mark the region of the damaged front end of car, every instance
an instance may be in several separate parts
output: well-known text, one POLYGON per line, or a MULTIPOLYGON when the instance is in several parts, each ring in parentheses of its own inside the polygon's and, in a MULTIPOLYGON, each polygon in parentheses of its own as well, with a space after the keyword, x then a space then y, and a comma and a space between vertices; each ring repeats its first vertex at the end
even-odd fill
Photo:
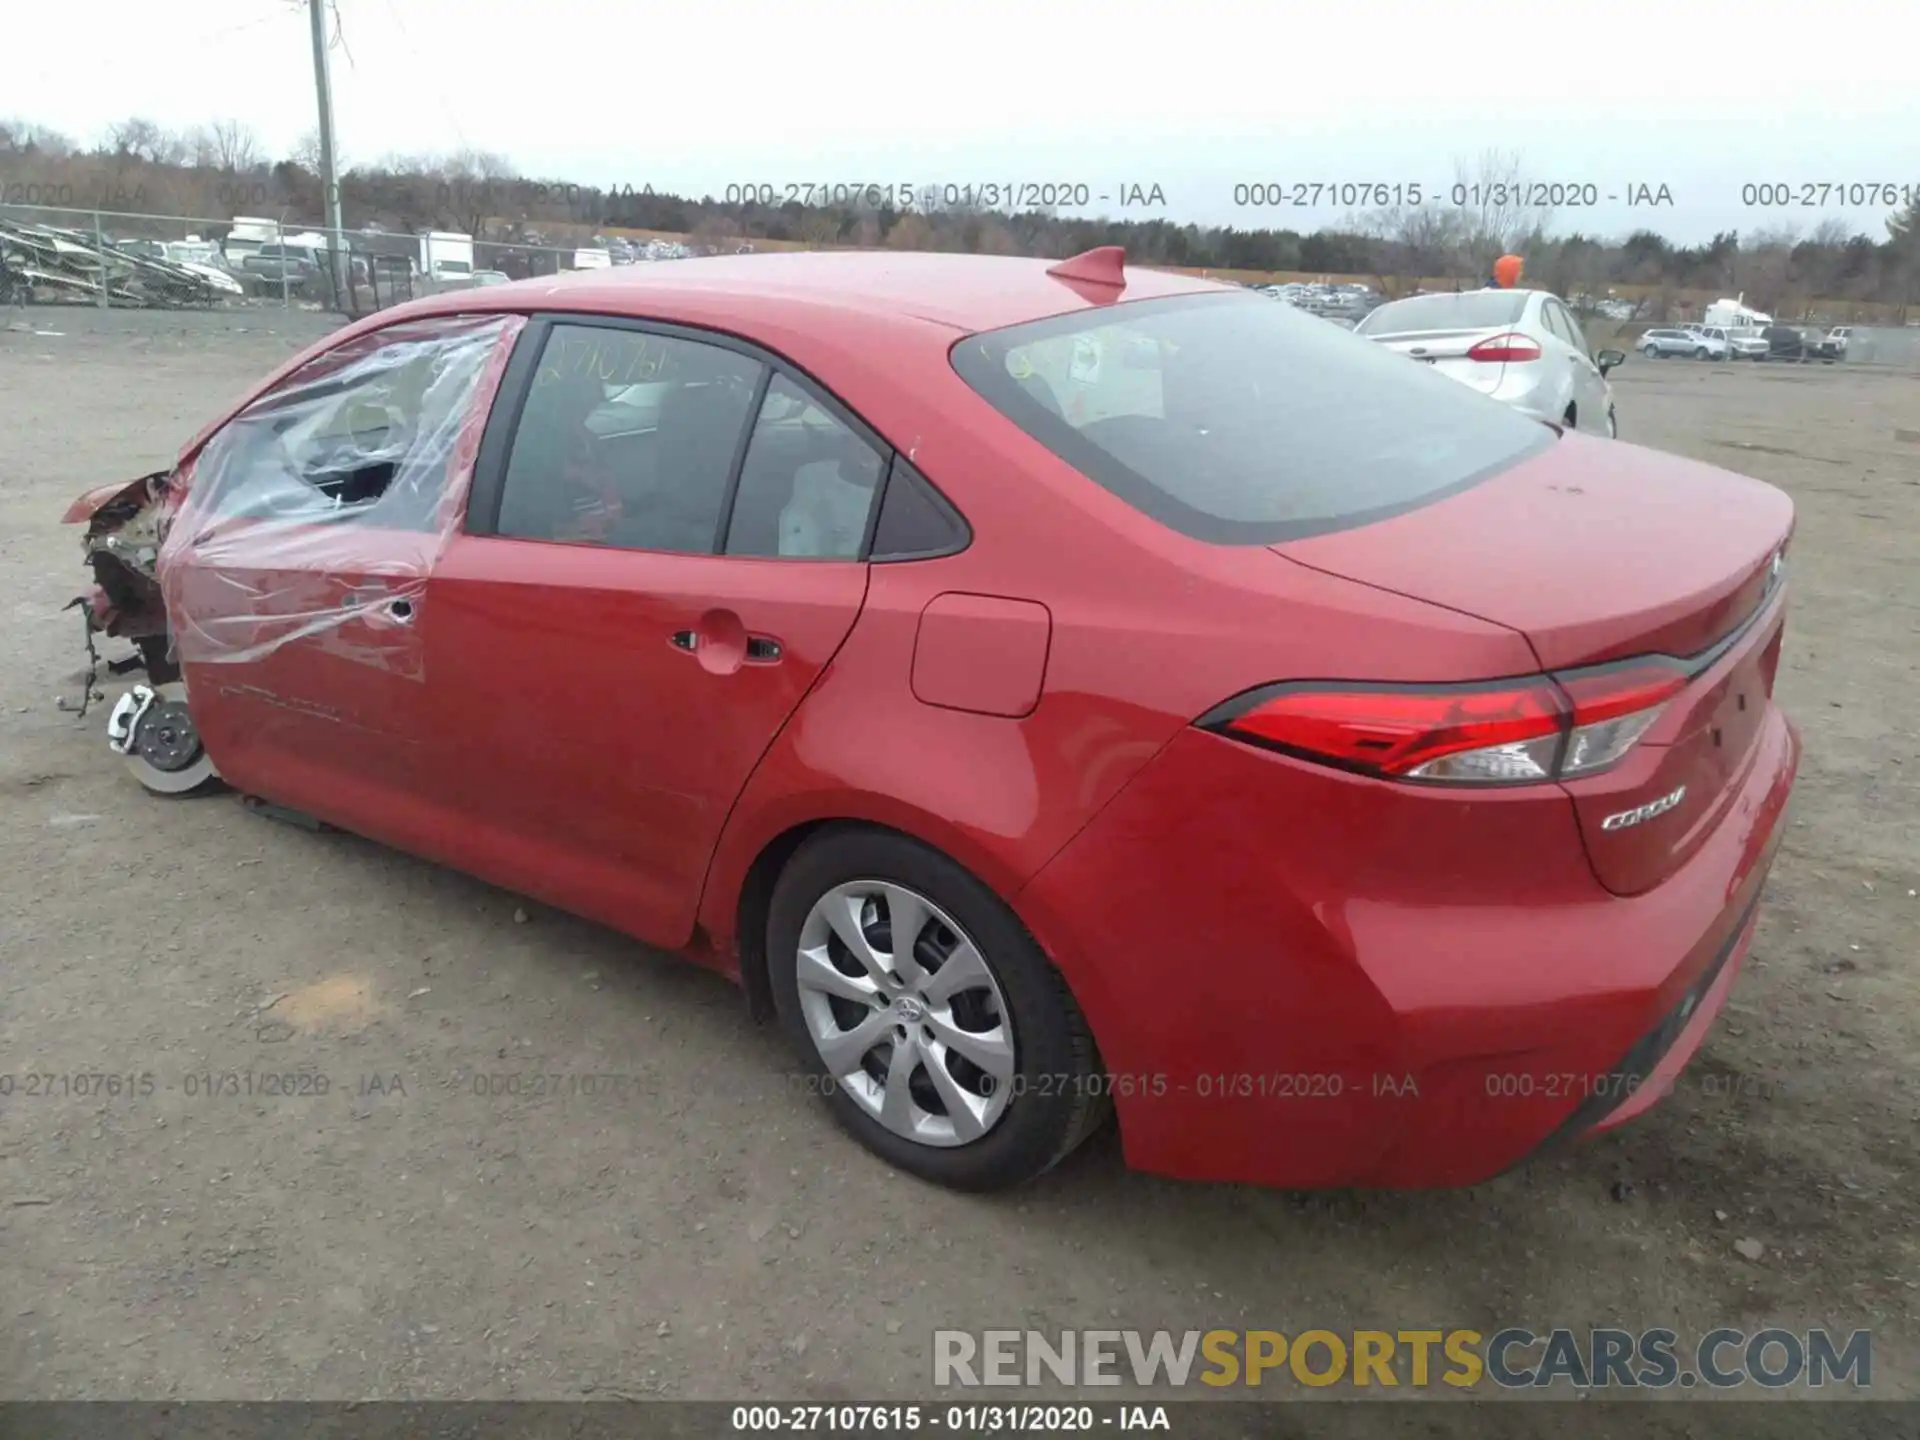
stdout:
POLYGON ((516 315, 448 313, 371 326, 291 360, 182 448, 174 468, 88 491, 67 508, 66 522, 84 526, 83 551, 95 585, 69 605, 82 611, 88 667, 78 713, 107 698, 97 687, 104 675, 146 674, 114 703, 108 743, 148 791, 177 796, 224 779, 249 796, 280 790, 290 715, 320 716, 361 733, 382 733, 394 696, 385 681, 421 682, 426 648, 418 618, 435 558, 458 526, 490 404, 525 318, 516 315), (100 656, 101 637, 126 641, 134 653, 108 662, 100 656), (199 714, 187 710, 191 685, 199 714))
POLYGON ((184 794, 208 786, 218 778, 191 718, 158 573, 161 546, 178 504, 177 470, 155 471, 128 483, 95 488, 76 499, 63 518, 68 524, 84 524, 83 552, 95 585, 64 607, 81 611, 86 662, 80 697, 67 707, 83 719, 104 693, 98 688, 103 674, 117 677, 143 671, 147 682, 134 685, 117 699, 108 721, 109 748, 122 757, 144 787, 161 794, 184 794), (104 659, 98 643, 103 637, 131 642, 133 653, 118 659, 104 659))

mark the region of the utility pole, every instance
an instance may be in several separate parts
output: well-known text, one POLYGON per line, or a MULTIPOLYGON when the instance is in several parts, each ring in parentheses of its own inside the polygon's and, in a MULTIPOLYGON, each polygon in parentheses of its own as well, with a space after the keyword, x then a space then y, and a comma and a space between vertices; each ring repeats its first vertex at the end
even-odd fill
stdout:
POLYGON ((308 0, 311 26, 318 111, 318 132, 325 218, 329 239, 328 253, 335 295, 348 314, 357 313, 351 282, 351 267, 344 254, 345 240, 334 140, 333 113, 326 35, 326 0, 308 0))

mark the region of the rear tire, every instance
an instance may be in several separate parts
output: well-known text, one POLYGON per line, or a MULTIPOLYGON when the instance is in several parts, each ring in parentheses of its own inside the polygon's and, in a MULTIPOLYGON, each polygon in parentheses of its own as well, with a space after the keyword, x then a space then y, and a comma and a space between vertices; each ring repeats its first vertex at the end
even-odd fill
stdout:
POLYGON ((940 852, 904 836, 860 827, 835 827, 808 839, 784 867, 771 897, 767 938, 769 978, 777 1012, 810 1082, 843 1128, 871 1152, 921 1178, 963 1191, 992 1192, 1031 1180, 1059 1163, 1096 1129, 1109 1111, 1096 1046, 1066 983, 1012 911, 982 882, 940 852), (900 923, 912 925, 916 937, 902 954, 892 931, 900 923), (963 967, 946 986, 939 982, 951 964, 963 967))
POLYGON ((1643 346, 1642 354, 1649 360, 1656 360, 1661 358, 1661 352, 1657 346, 1651 345, 1643 346))
POLYGON ((1704 347, 1698 347, 1694 352, 1694 359, 1703 361, 1709 358, 1709 351, 1704 347))

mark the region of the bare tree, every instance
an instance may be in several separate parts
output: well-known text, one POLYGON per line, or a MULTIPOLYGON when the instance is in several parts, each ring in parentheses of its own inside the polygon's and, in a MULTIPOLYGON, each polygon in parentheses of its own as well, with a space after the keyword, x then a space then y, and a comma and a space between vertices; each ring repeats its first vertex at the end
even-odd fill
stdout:
POLYGON ((1392 207, 1370 212, 1353 225, 1354 232, 1384 241, 1387 252, 1380 267, 1400 279, 1414 280, 1441 275, 1465 263, 1465 224, 1460 211, 1425 205, 1392 207))
POLYGON ((260 162, 262 153, 260 142, 254 131, 243 122, 231 119, 215 121, 211 128, 215 159, 220 169, 229 173, 249 171, 260 162))
POLYGON ((1832 297, 1840 290, 1840 276, 1846 260, 1846 247, 1850 237, 1849 228, 1844 220, 1832 217, 1818 225, 1805 242, 1795 248, 1793 255, 1795 280, 1808 297, 1832 297))
POLYGON ((1888 217, 1885 224, 1897 274, 1896 283, 1899 287, 1899 320, 1904 324, 1911 308, 1920 297, 1920 199, 1915 199, 1907 208, 1888 217))
POLYGON ((429 167, 439 175, 445 202, 442 208, 454 216, 457 227, 465 233, 481 238, 490 217, 503 216, 509 210, 518 211, 513 187, 508 183, 518 177, 518 171, 505 157, 495 152, 466 148, 429 167))
POLYGON ((888 248, 906 250, 920 250, 931 249, 934 236, 932 227, 927 218, 916 214, 906 214, 896 221, 885 237, 885 243, 888 248))
POLYGON ((187 163, 197 169, 219 169, 219 153, 218 144, 212 128, 204 124, 191 128, 182 134, 182 141, 187 153, 187 163))
POLYGON ((838 241, 841 229, 840 220, 829 214, 821 212, 809 215, 802 220, 798 230, 798 238, 806 245, 817 248, 830 247, 838 241))
POLYGON ((170 138, 161 126, 149 119, 134 117, 107 126, 107 146, 111 154, 127 159, 150 162, 157 161, 162 151, 167 147, 170 138))
POLYGON ((1769 313, 1779 314, 1792 298, 1789 293, 1792 270, 1792 253, 1798 238, 1798 230, 1788 227, 1756 232, 1750 239, 1743 239, 1736 266, 1738 290, 1747 295, 1748 302, 1769 313))
MULTIPOLYGON (((318 174, 321 167, 322 153, 318 129, 309 129, 296 140, 289 153, 288 159, 309 173, 318 174)), ((341 161, 336 151, 336 164, 341 161)))
POLYGON ((975 236, 974 248, 977 253, 993 255, 1016 255, 1020 253, 1020 247, 1016 237, 997 219, 982 217, 975 236))
POLYGON ((0 155, 17 155, 32 154, 47 159, 63 159, 73 154, 76 147, 70 138, 49 128, 19 119, 0 120, 0 155))
POLYGON ((1518 252, 1542 239, 1555 209, 1536 193, 1539 187, 1527 180, 1519 153, 1488 150, 1471 166, 1456 162, 1452 196, 1470 261, 1483 274, 1501 254, 1518 252))

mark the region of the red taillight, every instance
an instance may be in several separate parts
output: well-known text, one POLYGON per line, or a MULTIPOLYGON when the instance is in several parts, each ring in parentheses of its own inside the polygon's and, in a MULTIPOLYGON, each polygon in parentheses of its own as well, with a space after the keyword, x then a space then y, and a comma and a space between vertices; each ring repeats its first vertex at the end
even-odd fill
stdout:
POLYGON ((1687 680, 1686 671, 1675 664, 1657 661, 1635 662, 1603 670, 1565 673, 1557 678, 1573 705, 1575 726, 1582 726, 1610 720, 1661 705, 1685 687, 1687 680))
POLYGON ((1689 677, 1679 663, 1657 658, 1620 665, 1488 684, 1407 686, 1289 685, 1256 692, 1226 706, 1201 723, 1219 732, 1308 759, 1385 778, 1456 784, 1524 784, 1588 775, 1617 763, 1648 730, 1689 677))
POLYGON ((1415 687, 1404 689, 1298 689, 1274 694, 1225 726, 1231 732, 1316 758, 1385 775, 1405 775, 1446 755, 1558 736, 1562 731, 1560 699, 1548 683, 1527 681, 1511 688, 1415 687))
POLYGON ((1535 341, 1523 334, 1510 332, 1483 340, 1468 350, 1466 358, 1479 362, 1517 363, 1538 360, 1542 354, 1541 348, 1535 341))

